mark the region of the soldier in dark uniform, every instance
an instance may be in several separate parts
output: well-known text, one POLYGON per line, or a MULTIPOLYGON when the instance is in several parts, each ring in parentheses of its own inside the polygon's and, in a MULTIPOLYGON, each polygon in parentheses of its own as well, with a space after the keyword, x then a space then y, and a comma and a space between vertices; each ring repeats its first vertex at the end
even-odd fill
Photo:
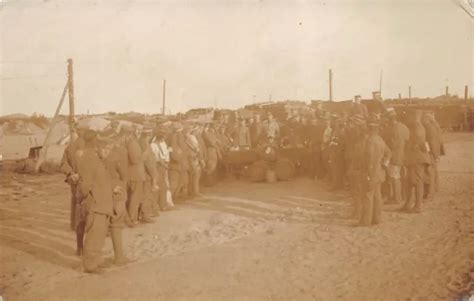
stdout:
POLYGON ((346 135, 351 135, 346 141, 347 146, 346 156, 347 172, 352 200, 353 200, 353 208, 352 217, 359 219, 362 211, 362 203, 364 199, 364 179, 366 178, 364 162, 366 154, 367 128, 366 120, 360 115, 356 115, 350 119, 350 125, 346 135))
POLYGON ((402 201, 402 183, 401 179, 402 175, 407 173, 402 170, 404 169, 405 149, 410 137, 410 132, 407 126, 397 120, 397 116, 395 110, 392 108, 388 108, 388 121, 386 141, 392 152, 391 162, 387 169, 392 191, 392 199, 389 203, 398 204, 402 201))
POLYGON ((364 172, 366 178, 363 185, 364 187, 364 197, 362 205, 362 212, 359 224, 361 226, 367 226, 379 224, 381 221, 382 207, 381 184, 385 179, 385 174, 384 167, 388 166, 391 155, 390 150, 379 134, 379 122, 378 117, 373 114, 370 114, 368 120, 368 135, 365 148, 364 172))
POLYGON ((175 123, 173 126, 173 133, 170 135, 168 144, 171 150, 170 157, 169 171, 169 175, 170 187, 172 195, 174 201, 182 201, 187 195, 188 176, 188 172, 189 168, 187 155, 181 147, 182 143, 178 142, 183 139, 182 136, 183 126, 179 123, 175 123))
POLYGON ((442 152, 443 148, 444 150, 441 130, 439 125, 436 121, 434 117, 434 113, 431 111, 425 111, 423 117, 423 125, 426 131, 426 138, 429 148, 429 152, 431 160, 431 163, 428 170, 429 183, 425 185, 425 195, 426 199, 430 201, 433 200, 435 192, 438 190, 438 170, 437 166, 441 155, 445 155, 442 152))
POLYGON ((125 142, 125 146, 128 156, 128 179, 127 196, 128 194, 127 203, 127 208, 131 221, 132 225, 137 225, 139 222, 139 207, 144 198, 144 184, 146 179, 144 158, 143 157, 143 153, 133 127, 125 126, 122 129, 126 135, 125 142))
POLYGON ((84 270, 89 273, 98 272, 99 266, 102 262, 101 254, 107 233, 110 217, 113 216, 113 194, 120 190, 114 188, 108 172, 104 163, 99 157, 96 146, 96 132, 89 130, 84 135, 85 145, 84 149, 78 153, 77 168, 79 176, 78 188, 83 196, 82 202, 85 213, 85 235, 83 260, 84 270))
MULTIPOLYGON (((207 148, 206 174, 210 175, 215 173, 220 155, 220 144, 213 124, 209 124, 206 131, 203 134, 203 138, 207 148)), ((225 131, 225 127, 222 126, 223 131, 225 131)), ((224 133, 220 135, 227 137, 224 133)))
POLYGON ((405 156, 405 164, 407 167, 407 182, 408 188, 405 203, 402 209, 403 211, 419 213, 421 210, 422 202, 424 194, 424 185, 427 178, 427 170, 432 161, 428 152, 426 138, 426 131, 421 122, 422 115, 422 111, 416 110, 411 113, 411 116, 409 125, 410 133, 410 138, 408 141, 405 156), (415 204, 413 208, 411 205, 411 191, 413 187, 415 190, 415 204))
POLYGON ((114 263, 117 265, 123 265, 129 263, 130 261, 125 255, 123 249, 123 243, 122 232, 126 222, 129 218, 126 208, 126 202, 127 196, 126 191, 128 175, 128 162, 126 155, 123 151, 123 146, 119 140, 112 143, 103 142, 99 143, 99 154, 105 165, 110 177, 113 189, 113 214, 110 218, 110 233, 111 235, 115 258, 114 263))

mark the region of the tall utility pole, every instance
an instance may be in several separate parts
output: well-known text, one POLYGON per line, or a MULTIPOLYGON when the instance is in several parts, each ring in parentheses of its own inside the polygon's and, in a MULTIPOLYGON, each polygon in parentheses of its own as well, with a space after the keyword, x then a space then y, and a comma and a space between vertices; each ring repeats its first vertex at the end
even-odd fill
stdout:
POLYGON ((75 127, 74 123, 75 109, 74 89, 73 72, 73 59, 69 58, 67 62, 68 82, 67 86, 69 102, 69 125, 71 141, 75 135, 75 127))
POLYGON ((449 86, 447 85, 445 89, 445 96, 448 97, 449 95, 449 86))
POLYGON ((166 101, 166 79, 164 79, 163 82, 163 87, 162 104, 162 115, 165 115, 166 101))
POLYGON ((332 69, 329 69, 329 101, 333 101, 333 76, 332 69))
POLYGON ((410 102, 411 102, 412 94, 412 90, 410 85, 408 88, 408 95, 409 93, 408 97, 410 102))
POLYGON ((383 70, 381 70, 379 84, 379 91, 382 96, 382 88, 383 74, 383 70))
POLYGON ((468 87, 466 84, 464 91, 464 97, 466 104, 468 100, 468 87))

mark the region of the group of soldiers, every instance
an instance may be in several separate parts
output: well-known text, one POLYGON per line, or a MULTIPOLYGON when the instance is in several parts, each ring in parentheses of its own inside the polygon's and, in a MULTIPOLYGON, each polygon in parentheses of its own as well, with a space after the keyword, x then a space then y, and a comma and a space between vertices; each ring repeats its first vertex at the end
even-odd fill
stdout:
MULTIPOLYGON (((409 113, 407 125, 401 122, 392 107, 370 113, 360 101, 360 96, 355 96, 351 111, 335 115, 318 108, 309 116, 294 115, 284 122, 278 121, 270 114, 257 114, 248 120, 235 118, 232 122, 229 115, 223 115, 213 122, 205 124, 192 124, 179 122, 145 125, 139 129, 131 125, 112 122, 110 128, 100 131, 85 127, 77 127, 76 135, 65 150, 61 167, 71 188, 71 228, 76 232, 77 244, 77 254, 82 256, 85 271, 94 273, 102 270, 101 252, 108 233, 112 239, 115 257, 114 264, 121 265, 130 262, 123 251, 122 230, 126 227, 134 228, 143 223, 153 223, 159 212, 173 210, 175 202, 181 202, 201 195, 202 178, 209 178, 217 175, 227 153, 234 151, 249 151, 263 146, 304 148, 308 151, 309 171, 314 178, 327 180, 333 190, 349 188, 352 196, 354 207, 353 217, 357 218, 361 227, 380 223, 383 201, 400 204, 404 202, 402 209, 409 212, 421 212, 423 200, 431 200, 438 187, 437 163, 444 152, 440 129, 432 113, 416 110, 409 113)), ((374 100, 381 96, 374 93, 374 100)))

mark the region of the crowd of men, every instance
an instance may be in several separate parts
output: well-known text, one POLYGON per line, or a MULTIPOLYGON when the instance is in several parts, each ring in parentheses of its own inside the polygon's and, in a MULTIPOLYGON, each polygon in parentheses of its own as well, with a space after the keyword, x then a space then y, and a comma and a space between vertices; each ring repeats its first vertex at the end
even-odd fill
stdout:
MULTIPOLYGON (((99 131, 89 128, 77 128, 77 134, 65 150, 61 166, 71 190, 71 227, 76 233, 78 255, 82 255, 85 272, 99 272, 102 266, 101 253, 108 232, 112 240, 116 265, 123 265, 130 261, 123 252, 122 231, 125 227, 135 228, 140 224, 153 223, 160 212, 172 210, 175 203, 201 196, 202 177, 215 177, 229 152, 260 149, 293 147, 308 150, 310 163, 309 174, 316 179, 328 181, 332 190, 349 189, 353 200, 353 215, 362 227, 380 223, 383 203, 403 204, 401 210, 409 212, 421 212, 423 200, 432 200, 438 188, 437 162, 444 151, 440 129, 432 112, 413 111, 408 113, 406 124, 400 121, 394 108, 384 108, 370 112, 360 101, 360 96, 356 96, 350 111, 337 114, 325 112, 320 105, 308 115, 293 114, 286 120, 276 120, 272 114, 257 114, 248 119, 223 114, 214 121, 206 124, 192 124, 179 121, 145 126, 139 130, 134 127, 113 122, 107 131, 99 131)), ((380 100, 380 93, 374 93, 374 100, 380 100)))

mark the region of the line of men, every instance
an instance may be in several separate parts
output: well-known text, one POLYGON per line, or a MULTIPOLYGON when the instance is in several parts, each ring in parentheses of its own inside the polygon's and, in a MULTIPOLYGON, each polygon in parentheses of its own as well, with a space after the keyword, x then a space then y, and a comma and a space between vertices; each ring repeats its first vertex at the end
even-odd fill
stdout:
POLYGON ((146 127, 139 134, 134 127, 112 123, 110 131, 101 133, 85 128, 77 128, 77 136, 65 150, 61 167, 71 188, 71 227, 76 233, 78 255, 83 255, 84 271, 93 272, 98 271, 102 261, 100 253, 109 230, 114 247, 115 263, 119 265, 130 262, 123 252, 122 229, 127 226, 132 228, 142 223, 152 223, 159 212, 171 210, 177 202, 200 196, 201 176, 214 176, 226 153, 235 149, 249 148, 265 141, 280 145, 285 142, 300 147, 307 147, 311 152, 313 172, 316 177, 325 178, 331 183, 332 189, 342 189, 348 183, 354 203, 353 216, 359 219, 359 224, 364 226, 380 223, 383 195, 394 204, 404 202, 403 211, 420 212, 423 199, 431 200, 438 188, 437 162, 444 151, 440 129, 432 112, 413 111, 409 117, 407 125, 399 121, 394 110, 389 108, 383 113, 369 114, 366 107, 360 103, 360 97, 356 95, 353 107, 345 119, 331 116, 321 110, 311 119, 296 117, 282 127, 270 114, 264 123, 258 115, 247 126, 244 120, 232 125, 227 118, 218 122, 204 125, 185 125, 177 121, 170 126, 146 127), (412 189, 415 196, 414 206, 412 200, 412 189))

